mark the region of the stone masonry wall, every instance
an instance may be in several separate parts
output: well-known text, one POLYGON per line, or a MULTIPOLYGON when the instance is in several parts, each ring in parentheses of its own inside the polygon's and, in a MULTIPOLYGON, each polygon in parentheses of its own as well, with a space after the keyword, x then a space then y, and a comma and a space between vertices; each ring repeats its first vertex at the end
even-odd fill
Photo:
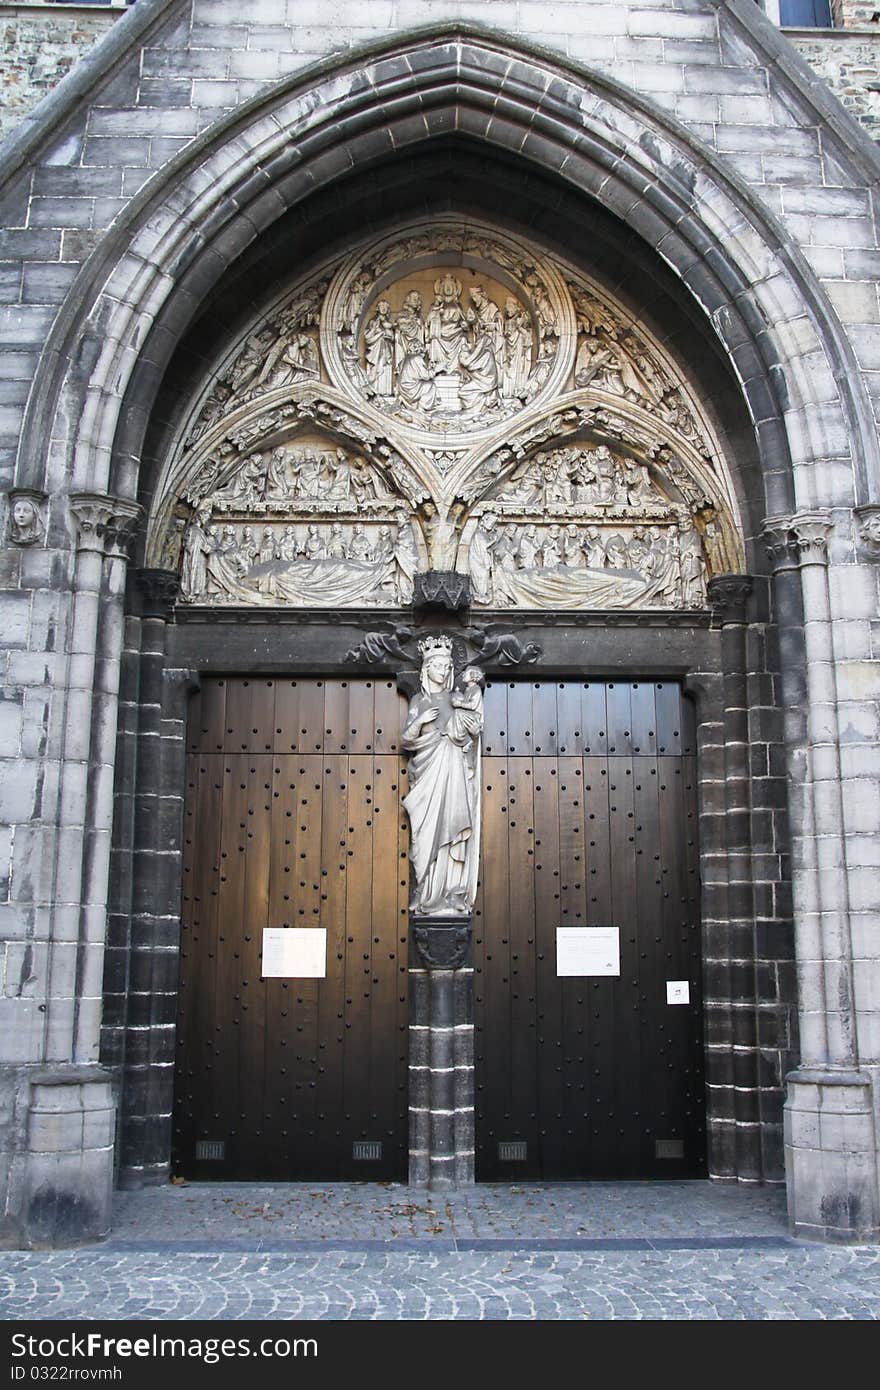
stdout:
MULTIPOLYGON (((0 5, 0 139, 12 131, 22 118, 45 96, 126 10, 124 5, 98 9, 88 5, 52 6, 51 10, 40 4, 0 5)), ((880 132, 880 25, 874 33, 863 31, 875 10, 874 6, 844 3, 836 15, 839 25, 863 32, 841 36, 823 32, 809 36, 802 33, 790 35, 796 48, 855 118, 862 122, 876 138, 880 132)))
POLYGON ((125 7, 57 6, 48 9, 40 5, 8 5, 0 5, 0 139, 9 133, 19 122, 64 76, 85 52, 99 40, 125 11, 125 7))
POLYGON ((873 138, 880 138, 880 27, 875 26, 876 32, 854 31, 832 35, 827 32, 808 37, 805 30, 789 36, 800 54, 829 86, 834 94, 847 110, 866 127, 873 138))
POLYGON ((868 4, 862 0, 834 0, 833 8, 835 23, 845 28, 857 28, 870 25, 873 16, 877 13, 878 7, 874 0, 868 0, 868 4))

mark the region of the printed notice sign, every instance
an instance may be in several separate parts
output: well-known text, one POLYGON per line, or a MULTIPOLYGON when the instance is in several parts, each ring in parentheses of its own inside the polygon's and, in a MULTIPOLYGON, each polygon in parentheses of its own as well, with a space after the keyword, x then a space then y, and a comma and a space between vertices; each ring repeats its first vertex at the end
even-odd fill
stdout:
POLYGON ((667 1005, 685 1005, 689 1004, 689 981, 666 981, 667 1005))
POLYGON ((620 976, 619 928, 604 926, 600 927, 557 927, 557 977, 620 976))
POLYGON ((262 976, 267 977, 304 978, 324 978, 326 974, 326 928, 267 928, 263 930, 262 955, 262 976))

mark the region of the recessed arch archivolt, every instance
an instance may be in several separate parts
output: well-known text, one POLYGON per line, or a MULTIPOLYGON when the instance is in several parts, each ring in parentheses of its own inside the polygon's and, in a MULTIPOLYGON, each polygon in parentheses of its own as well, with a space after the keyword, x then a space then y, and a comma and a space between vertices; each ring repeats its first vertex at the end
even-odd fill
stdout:
POLYGON ((415 573, 428 569, 469 571, 476 604, 533 608, 704 607, 709 576, 744 568, 742 533, 727 461, 695 388, 645 325, 584 274, 532 241, 450 213, 428 223, 403 224, 287 288, 223 351, 185 418, 156 491, 146 539, 149 566, 181 569, 183 603, 199 605, 392 606, 411 600, 415 573))
POLYGON ((454 130, 515 153, 593 195, 658 250, 702 307, 735 368, 760 434, 770 511, 819 503, 807 469, 792 478, 790 461, 807 464, 822 458, 826 429, 811 416, 808 380, 800 378, 796 364, 811 352, 825 358, 840 395, 834 404, 846 438, 865 437, 864 452, 853 457, 855 500, 869 500, 878 476, 876 445, 859 425, 868 417, 854 361, 822 289, 798 252, 779 253, 785 237, 764 208, 672 119, 612 81, 529 53, 496 38, 462 31, 458 35, 418 36, 364 62, 356 57, 287 84, 211 132, 146 189, 84 268, 56 325, 34 388, 20 454, 19 483, 38 486, 46 483, 45 437, 69 440, 63 475, 48 481, 133 496, 147 411, 175 342, 229 262, 285 211, 341 171, 454 130), (46 429, 46 404, 79 427, 46 429))

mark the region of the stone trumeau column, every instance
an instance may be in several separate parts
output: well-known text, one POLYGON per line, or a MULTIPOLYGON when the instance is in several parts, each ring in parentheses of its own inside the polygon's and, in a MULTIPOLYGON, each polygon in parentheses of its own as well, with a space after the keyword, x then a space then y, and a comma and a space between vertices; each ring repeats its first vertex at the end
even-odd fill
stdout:
POLYGON ((849 889, 840 759, 840 737, 827 548, 834 521, 830 512, 820 510, 767 519, 764 532, 775 573, 776 601, 783 648, 784 698, 789 711, 790 805, 801 1052, 800 1066, 789 1075, 785 1117, 785 1141, 790 1223, 795 1234, 842 1241, 876 1238, 878 1225, 875 1131, 870 1074, 860 1069, 854 989, 849 889), (793 631, 802 624, 800 672, 793 631))
POLYGON ((421 918, 413 916, 410 923, 410 1182, 438 1188, 471 1185, 474 1179, 473 939, 472 918, 421 918))
POLYGON ((43 1064, 31 1072, 21 1198, 23 1240, 29 1244, 63 1244, 103 1237, 109 1232, 115 1114, 110 1075, 98 1063, 120 654, 122 646, 123 602, 128 554, 140 508, 131 502, 97 494, 73 494, 70 499, 76 538, 64 713, 61 734, 53 904, 48 927, 48 957, 43 1064))

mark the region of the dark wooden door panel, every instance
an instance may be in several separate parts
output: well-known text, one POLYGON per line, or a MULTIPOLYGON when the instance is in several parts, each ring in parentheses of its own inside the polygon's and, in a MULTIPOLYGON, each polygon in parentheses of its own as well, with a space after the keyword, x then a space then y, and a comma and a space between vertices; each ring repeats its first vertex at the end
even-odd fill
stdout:
POLYGON ((475 928, 476 961, 477 1173, 482 1180, 671 1177, 694 1176, 705 1172, 694 737, 692 709, 675 682, 492 682, 487 690, 483 767, 484 854, 475 928), (617 978, 559 978, 556 961, 556 927, 604 925, 620 928, 621 972, 617 978), (665 987, 670 980, 688 980, 691 1004, 668 1006, 665 987))
POLYGON ((406 823, 400 812, 399 697, 392 682, 206 680, 190 711, 182 926, 181 979, 173 1154, 177 1172, 199 1178, 283 1179, 406 1178, 407 1161, 406 823), (327 932, 327 976, 319 980, 262 977, 262 934, 265 927, 324 927, 327 932), (377 1146, 382 1157, 355 1158, 355 1145, 377 1146), (377 734, 377 711, 387 729, 377 734))

